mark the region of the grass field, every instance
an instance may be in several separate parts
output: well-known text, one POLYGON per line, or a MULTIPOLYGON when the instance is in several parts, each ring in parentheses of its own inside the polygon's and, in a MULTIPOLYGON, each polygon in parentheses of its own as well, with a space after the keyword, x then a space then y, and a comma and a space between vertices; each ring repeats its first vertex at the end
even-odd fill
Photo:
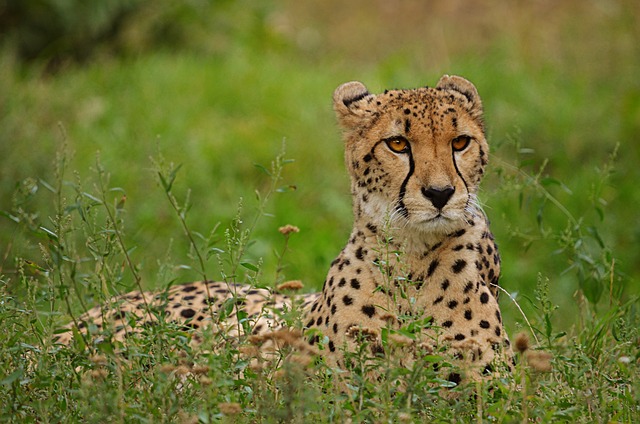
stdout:
POLYGON ((63 65, 56 73, 46 73, 41 63, 18 61, 12 42, 3 42, 0 52, 0 418, 16 422, 272 422, 351 422, 498 421, 640 422, 640 305, 640 224, 638 220, 640 161, 640 8, 631 0, 592 2, 517 2, 508 6, 491 3, 437 2, 428 6, 417 2, 325 2, 312 6, 302 2, 227 2, 218 7, 202 1, 199 18, 186 22, 188 38, 180 47, 147 48, 133 29, 127 33, 129 50, 116 56, 101 52, 82 63, 63 65), (234 267, 229 253, 243 250, 242 242, 230 247, 224 232, 243 220, 240 232, 256 223, 234 279, 269 287, 284 280, 301 279, 308 291, 320 289, 328 266, 345 242, 351 227, 351 206, 341 140, 331 110, 331 91, 342 82, 358 79, 373 91, 435 84, 442 73, 462 75, 475 83, 483 99, 492 154, 481 197, 503 256, 502 283, 533 326, 506 295, 500 300, 509 333, 528 332, 534 345, 553 353, 552 372, 538 372, 523 359, 514 380, 506 379, 491 390, 482 385, 456 388, 458 399, 440 395, 436 377, 427 372, 408 374, 381 363, 412 389, 403 392, 350 376, 351 391, 342 395, 328 369, 300 379, 301 369, 285 367, 284 378, 254 372, 230 350, 221 355, 192 351, 181 332, 169 327, 129 348, 126 362, 106 348, 98 352, 57 348, 49 342, 54 330, 109 294, 203 278, 217 279, 234 267), (284 146, 289 160, 270 200, 261 204, 272 182, 265 171, 284 146), (288 223, 299 227, 281 260, 284 239, 277 228, 288 223), (206 259, 203 268, 184 230, 183 221, 206 259), (177 213, 167 196, 166 180, 176 173, 171 189, 179 204, 177 213))

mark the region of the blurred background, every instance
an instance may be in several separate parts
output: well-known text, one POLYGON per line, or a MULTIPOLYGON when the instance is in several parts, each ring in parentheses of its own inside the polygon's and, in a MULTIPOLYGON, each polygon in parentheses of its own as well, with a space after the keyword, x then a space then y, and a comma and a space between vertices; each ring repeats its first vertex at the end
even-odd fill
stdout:
MULTIPOLYGON (((190 192, 187 222, 194 231, 206 234, 219 222, 220 248, 224 247, 223 234, 243 200, 243 217, 256 215, 255 189, 264 190, 270 181, 255 163, 268 166, 286 141, 286 156, 296 161, 285 167, 283 185, 297 188, 275 195, 257 229, 247 260, 265 263, 259 284, 271 285, 283 239, 277 228, 288 223, 301 228, 292 236, 284 262, 286 279, 302 279, 308 291, 320 289, 330 262, 344 245, 352 224, 348 178, 344 169, 342 145, 331 107, 331 92, 344 81, 361 80, 373 92, 435 84, 442 74, 460 74, 475 83, 483 99, 492 154, 481 194, 503 257, 502 284, 520 303, 527 314, 536 314, 541 281, 548 281, 550 302, 560 306, 556 326, 569 329, 580 317, 638 293, 640 270, 640 140, 640 6, 636 0, 436 1, 275 1, 27 0, 0 0, 0 271, 12 291, 21 292, 20 272, 35 275, 43 263, 42 247, 59 199, 73 204, 74 185, 95 194, 97 161, 109 173, 115 201, 126 192, 124 236, 147 289, 199 277, 184 264, 195 266, 179 222, 157 181, 151 157, 182 165, 173 188, 181 202, 190 192), (34 270, 22 269, 17 256, 34 265, 34 270), (59 178, 59 164, 64 156, 67 171, 59 178), (66 182, 55 194, 58 179, 66 182)), ((514 330, 523 320, 506 296, 501 302, 514 330)), ((86 241, 78 231, 76 263, 91 267, 82 252, 86 241)), ((207 263, 209 278, 220 278, 215 257, 207 263)), ((119 290, 132 288, 134 279, 125 272, 119 290)))

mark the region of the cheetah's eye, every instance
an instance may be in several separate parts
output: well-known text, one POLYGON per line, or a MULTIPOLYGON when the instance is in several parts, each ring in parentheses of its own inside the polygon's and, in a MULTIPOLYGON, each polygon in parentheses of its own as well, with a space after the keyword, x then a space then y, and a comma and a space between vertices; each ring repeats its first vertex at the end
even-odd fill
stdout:
POLYGON ((409 144, 408 140, 403 137, 397 136, 399 137, 393 137, 385 140, 386 143, 390 150, 396 153, 405 153, 409 151, 409 144))
POLYGON ((470 143, 471 139, 469 136, 464 135, 456 137, 452 141, 452 147, 453 151, 458 152, 463 150, 467 148, 470 143))

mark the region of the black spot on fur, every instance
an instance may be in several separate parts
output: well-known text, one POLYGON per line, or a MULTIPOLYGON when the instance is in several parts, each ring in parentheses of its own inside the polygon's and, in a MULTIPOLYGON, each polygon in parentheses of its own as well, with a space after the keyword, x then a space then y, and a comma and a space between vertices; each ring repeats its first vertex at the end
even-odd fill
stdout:
POLYGON ((196 313, 195 310, 191 309, 185 309, 181 311, 180 315, 185 318, 192 318, 195 314, 196 313))
POLYGON ((445 279, 441 284, 441 289, 444 291, 446 291, 448 288, 450 284, 449 280, 447 279, 445 279))
POLYGON ((384 357, 384 353, 385 354, 383 346, 379 343, 372 343, 370 349, 371 347, 371 351, 374 356, 383 357, 384 357))
POLYGON ((431 277, 438 266, 439 265, 439 261, 436 259, 434 259, 430 264, 427 273, 427 277, 431 277))
POLYGON ((470 320, 472 319, 472 311, 468 309, 466 311, 465 309, 464 315, 465 319, 470 320))
POLYGON ((191 292, 196 290, 198 288, 192 285, 186 285, 188 286, 184 286, 181 290, 183 292, 191 292))
POLYGON ((451 309, 455 309, 457 307, 458 303, 458 301, 454 300, 452 300, 448 302, 447 306, 451 309))
POLYGON ((459 259, 453 264, 452 269, 452 271, 457 274, 461 272, 466 266, 467 264, 465 260, 459 259))
POLYGON ((126 316, 126 312, 124 311, 120 310, 116 312, 114 312, 111 316, 111 318, 116 319, 124 319, 126 316))
POLYGON ((458 373, 450 373, 448 377, 447 376, 447 380, 456 384, 457 386, 462 380, 461 375, 458 373))
POLYGON ((460 341, 464 340, 466 338, 464 334, 459 333, 454 336, 455 340, 460 341))
POLYGON ((489 295, 485 292, 483 292, 480 297, 480 299, 481 303, 485 304, 488 303, 489 299, 489 295))
POLYGON ((442 323, 442 327, 448 328, 452 326, 453 324, 454 323, 450 320, 448 320, 442 323))
POLYGON ((375 306, 371 305, 364 305, 362 308, 362 312, 370 318, 371 318, 375 315, 376 311, 375 306))
POLYGON ((360 289, 360 283, 357 279, 353 278, 355 279, 351 279, 350 282, 351 287, 356 290, 360 289))
POLYGON ((346 295, 343 298, 343 303, 347 306, 351 305, 353 303, 353 299, 350 296, 346 295))
POLYGON ((490 328, 490 324, 489 322, 485 320, 481 320, 479 324, 480 327, 484 329, 486 329, 490 328))
POLYGON ((471 282, 467 282, 466 286, 465 284, 464 293, 466 294, 472 290, 473 290, 474 284, 471 282))
POLYGON ((351 262, 350 261, 349 259, 345 259, 339 264, 338 269, 340 271, 342 271, 345 266, 349 266, 351 262))

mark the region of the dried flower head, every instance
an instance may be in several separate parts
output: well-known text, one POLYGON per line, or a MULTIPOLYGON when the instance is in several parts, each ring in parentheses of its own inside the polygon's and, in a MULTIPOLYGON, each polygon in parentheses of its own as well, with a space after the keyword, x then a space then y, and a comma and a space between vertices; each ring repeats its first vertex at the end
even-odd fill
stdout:
POLYGON ((187 366, 183 365, 179 365, 179 366, 175 368, 175 374, 181 376, 186 375, 190 373, 190 369, 187 366))
POLYGON ((347 329, 346 333, 347 337, 362 340, 366 340, 373 341, 377 339, 380 333, 375 329, 353 325, 347 329))
POLYGON ((93 380, 103 380, 108 376, 108 372, 106 369, 102 368, 100 369, 96 369, 91 371, 90 374, 93 380))
POLYGON ((208 374, 210 370, 210 369, 208 366, 204 365, 197 365, 192 368, 192 370, 193 374, 198 375, 208 374))
POLYGON ((552 366, 551 362, 552 356, 549 352, 541 351, 531 351, 527 353, 527 360, 529 364, 535 371, 542 372, 549 372, 552 370, 552 366))
POLYGON ((242 408, 240 404, 235 402, 230 402, 228 403, 222 403, 218 404, 218 406, 221 412, 225 415, 236 415, 242 412, 242 408))
POLYGON ((528 335, 526 333, 522 332, 518 334, 517 334, 515 338, 515 347, 518 352, 522 354, 530 348, 530 344, 528 335))
MULTIPOLYGON (((241 354, 248 357, 255 357, 259 356, 260 352, 258 348, 257 347, 252 345, 253 346, 242 346, 238 349, 241 354)), ((259 336, 252 336, 257 339, 260 337, 259 341, 256 340, 258 345, 258 343, 262 343, 263 339, 259 336)))
POLYGON ((380 317, 380 319, 386 322, 389 326, 396 324, 398 321, 397 315, 394 314, 389 312, 384 312, 380 317))
POLYGON ((302 332, 298 330, 286 329, 282 329, 265 334, 264 336, 269 338, 280 345, 285 346, 289 345, 295 347, 301 340, 302 336, 302 332))
POLYGON ((172 372, 176 369, 175 365, 171 364, 164 364, 160 367, 160 371, 163 373, 168 374, 172 372))
POLYGON ((179 411, 177 415, 178 421, 179 423, 184 424, 198 424, 199 420, 198 416, 193 415, 189 415, 189 414, 183 411, 179 411))
POLYGON ((297 233, 300 231, 298 227, 291 225, 287 224, 286 226, 280 227, 278 231, 282 234, 285 235, 287 235, 291 233, 297 233))
POLYGON ((414 341, 410 338, 404 335, 394 333, 389 335, 389 341, 398 346, 407 346, 412 345, 414 341))
POLYGON ((293 281, 288 281, 281 284, 276 287, 277 291, 288 291, 286 290, 294 291, 302 289, 304 287, 302 282, 299 280, 291 280, 293 281))
POLYGON ((308 366, 312 363, 313 359, 312 355, 306 354, 294 354, 290 356, 289 361, 292 363, 298 364, 304 367, 308 366))
POLYGON ((407 423, 412 422, 412 418, 410 414, 405 412, 399 412, 397 416, 398 422, 405 423, 407 423))

